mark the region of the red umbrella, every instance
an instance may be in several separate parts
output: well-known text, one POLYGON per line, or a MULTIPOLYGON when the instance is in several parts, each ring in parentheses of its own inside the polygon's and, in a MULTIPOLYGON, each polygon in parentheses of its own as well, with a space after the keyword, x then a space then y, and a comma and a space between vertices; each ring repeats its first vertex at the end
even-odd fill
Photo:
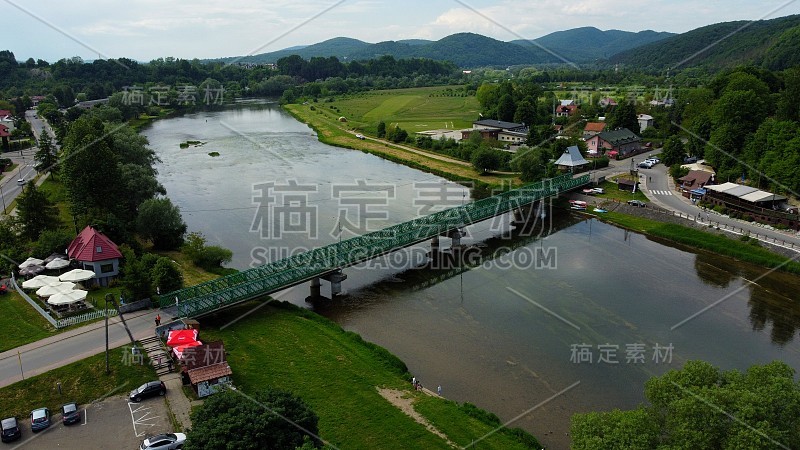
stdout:
POLYGON ((171 330, 168 335, 168 338, 166 344, 167 346, 174 347, 191 343, 197 341, 197 337, 198 333, 197 330, 191 329, 185 329, 183 330, 171 330))

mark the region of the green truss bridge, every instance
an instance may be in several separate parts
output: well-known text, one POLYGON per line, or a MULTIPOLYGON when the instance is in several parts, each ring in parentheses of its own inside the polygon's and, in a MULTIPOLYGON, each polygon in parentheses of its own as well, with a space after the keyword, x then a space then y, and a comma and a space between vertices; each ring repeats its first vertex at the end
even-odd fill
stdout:
POLYGON ((277 292, 304 282, 311 281, 313 286, 319 287, 319 279, 327 277, 336 282, 336 275, 345 278, 340 274, 342 269, 421 242, 447 235, 462 228, 523 207, 590 183, 589 174, 574 177, 570 174, 564 174, 497 195, 421 217, 380 230, 355 237, 203 283, 159 296, 159 303, 162 308, 177 306, 177 315, 188 318, 201 316, 238 303, 277 292))

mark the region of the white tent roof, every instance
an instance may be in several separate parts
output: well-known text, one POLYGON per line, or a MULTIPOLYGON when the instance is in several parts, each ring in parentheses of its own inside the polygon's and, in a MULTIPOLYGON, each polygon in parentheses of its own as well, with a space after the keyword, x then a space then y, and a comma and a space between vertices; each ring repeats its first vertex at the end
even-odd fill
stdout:
POLYGON ((31 257, 30 257, 18 266, 21 269, 29 266, 36 265, 41 265, 43 261, 43 260, 31 257))
POLYGON ((93 271, 82 269, 74 269, 59 276, 59 280, 64 281, 79 282, 88 280, 95 277, 95 273, 93 271))
POLYGON ((52 305, 62 305, 75 303, 79 301, 85 300, 88 292, 84 290, 72 290, 67 293, 57 294, 50 297, 47 302, 52 305))
POLYGON ((567 166, 571 167, 584 165, 589 163, 581 154, 577 146, 569 146, 564 152, 555 163, 555 165, 560 166, 567 166))
POLYGON ((55 284, 60 283, 58 277, 51 276, 47 275, 38 275, 28 280, 24 281, 22 284, 22 289, 37 289, 46 286, 55 284))
POLYGON ((76 285, 70 282, 60 282, 57 284, 40 287, 36 292, 36 295, 43 297, 49 297, 56 294, 60 294, 67 293, 73 290, 76 285))

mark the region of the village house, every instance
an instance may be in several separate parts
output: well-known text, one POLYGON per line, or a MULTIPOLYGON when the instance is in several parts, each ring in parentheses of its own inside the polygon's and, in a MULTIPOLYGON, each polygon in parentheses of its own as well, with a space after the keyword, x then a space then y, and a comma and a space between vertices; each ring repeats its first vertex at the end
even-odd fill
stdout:
POLYGON ((484 139, 492 139, 513 145, 518 145, 524 143, 527 139, 529 128, 525 124, 501 121, 490 119, 485 119, 473 122, 473 129, 461 130, 462 140, 468 140, 472 132, 479 132, 484 139))
POLYGON ((203 398, 216 392, 222 387, 231 385, 232 370, 227 362, 223 341, 217 341, 185 349, 183 355, 183 361, 182 373, 199 397, 203 398))
POLYGON ((116 244, 102 233, 88 225, 69 245, 67 249, 68 258, 78 262, 81 268, 95 272, 93 281, 102 286, 107 286, 119 273, 119 263, 123 257, 116 244))
POLYGON ((576 146, 569 146, 564 152, 555 162, 555 164, 558 169, 563 171, 576 172, 590 164, 590 162, 583 158, 578 147, 576 146))
POLYGON ((578 106, 574 100, 561 100, 559 105, 556 108, 555 113, 556 117, 568 117, 572 116, 577 112, 578 106))
POLYGON ((687 175, 678 179, 680 183, 680 188, 684 197, 694 199, 701 199, 706 193, 705 187, 714 183, 714 173, 702 170, 691 170, 687 175))
POLYGON ((640 129, 640 133, 645 131, 648 127, 653 127, 654 123, 653 120, 654 120, 652 116, 645 114, 637 114, 637 120, 639 124, 640 129))
POLYGON ((621 128, 611 131, 604 131, 597 134, 586 140, 589 156, 601 156, 604 154, 611 158, 620 158, 632 155, 638 153, 641 149, 641 138, 631 131, 626 128, 621 128))
POLYGON ((598 134, 604 131, 607 123, 601 122, 587 122, 584 128, 583 133, 583 139, 587 140, 593 136, 598 134))

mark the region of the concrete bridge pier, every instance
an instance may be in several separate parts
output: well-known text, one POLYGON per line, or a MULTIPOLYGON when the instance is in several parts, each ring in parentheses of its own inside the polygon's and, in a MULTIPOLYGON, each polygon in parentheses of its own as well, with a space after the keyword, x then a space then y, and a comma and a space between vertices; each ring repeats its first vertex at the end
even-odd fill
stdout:
POLYGON ((311 280, 310 289, 310 294, 309 298, 314 299, 321 297, 321 282, 319 277, 316 277, 311 280))
POLYGON ((343 273, 341 269, 339 269, 334 272, 325 275, 323 278, 331 283, 331 299, 342 292, 341 283, 347 279, 347 275, 343 273))
POLYGON ((452 230, 448 233, 448 237, 451 239, 451 249, 457 249, 461 247, 461 239, 465 234, 458 229, 454 229, 456 230, 452 230))
POLYGON ((435 236, 431 239, 431 251, 436 253, 439 249, 440 245, 439 235, 435 236))

